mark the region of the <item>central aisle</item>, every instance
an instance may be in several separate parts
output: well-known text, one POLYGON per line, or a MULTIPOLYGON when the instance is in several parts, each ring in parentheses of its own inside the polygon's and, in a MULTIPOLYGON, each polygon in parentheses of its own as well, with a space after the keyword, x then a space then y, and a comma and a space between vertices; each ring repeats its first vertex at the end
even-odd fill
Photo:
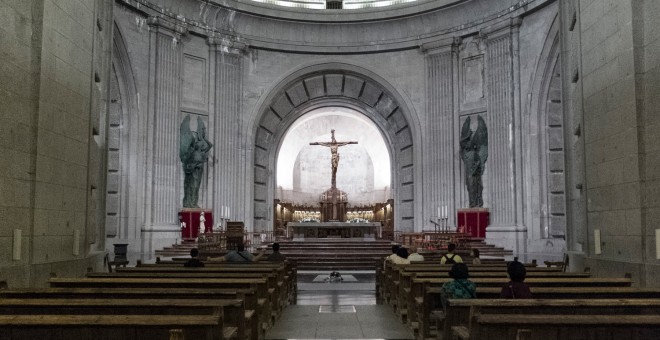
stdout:
POLYGON ((414 339, 412 332, 400 321, 388 305, 376 305, 375 286, 375 271, 342 271, 343 282, 324 282, 330 272, 298 271, 298 304, 289 306, 284 310, 281 317, 269 331, 265 339, 414 339))

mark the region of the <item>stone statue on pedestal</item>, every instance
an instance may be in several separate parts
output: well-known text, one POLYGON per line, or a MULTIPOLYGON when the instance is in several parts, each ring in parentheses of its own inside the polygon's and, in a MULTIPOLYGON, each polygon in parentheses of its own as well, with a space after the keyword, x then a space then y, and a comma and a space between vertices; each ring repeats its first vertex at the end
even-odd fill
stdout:
POLYGON ((198 117, 197 124, 197 131, 191 131, 190 126, 190 115, 187 115, 184 119, 180 126, 180 157, 185 175, 184 182, 184 189, 183 208, 198 208, 199 190, 203 175, 204 165, 208 159, 208 154, 213 145, 206 137, 206 128, 201 117, 198 117))
POLYGON ((481 116, 477 115, 478 123, 476 131, 472 132, 470 125, 470 117, 467 117, 461 129, 460 142, 460 155, 465 167, 466 183, 469 199, 470 208, 479 207, 483 207, 483 198, 482 193, 483 189, 482 180, 482 176, 485 170, 485 164, 488 157, 488 137, 487 128, 485 123, 481 116))

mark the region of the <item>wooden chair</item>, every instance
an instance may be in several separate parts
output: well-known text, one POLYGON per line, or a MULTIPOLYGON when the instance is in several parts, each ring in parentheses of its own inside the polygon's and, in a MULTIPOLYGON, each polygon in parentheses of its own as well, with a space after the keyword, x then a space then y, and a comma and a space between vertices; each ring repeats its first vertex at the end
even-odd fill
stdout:
POLYGON ((549 267, 560 267, 563 272, 567 270, 569 263, 569 259, 568 254, 564 254, 563 261, 544 261, 544 264, 549 267))
POLYGON ((116 261, 110 261, 109 259, 109 255, 107 252, 104 257, 104 264, 107 264, 107 266, 109 273, 112 273, 113 271, 112 266, 114 265, 116 269, 119 266, 126 267, 126 264, 127 266, 129 262, 128 260, 116 261))

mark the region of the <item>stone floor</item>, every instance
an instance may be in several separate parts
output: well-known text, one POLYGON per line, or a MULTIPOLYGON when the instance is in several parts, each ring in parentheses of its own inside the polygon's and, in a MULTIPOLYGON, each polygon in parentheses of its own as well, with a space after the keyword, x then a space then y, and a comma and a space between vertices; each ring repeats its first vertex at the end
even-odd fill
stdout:
POLYGON ((288 306, 279 319, 266 335, 266 339, 413 339, 413 335, 405 325, 397 319, 391 308, 385 305, 377 305, 375 295, 375 275, 373 271, 349 271, 340 273, 346 278, 340 282, 325 282, 329 272, 302 272, 298 273, 298 300, 297 305, 288 306))

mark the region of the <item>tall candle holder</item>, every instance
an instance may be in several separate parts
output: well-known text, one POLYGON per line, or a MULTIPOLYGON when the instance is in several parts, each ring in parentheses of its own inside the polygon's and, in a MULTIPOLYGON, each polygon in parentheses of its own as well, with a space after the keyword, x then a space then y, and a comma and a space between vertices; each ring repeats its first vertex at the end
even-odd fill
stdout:
POLYGON ((221 222, 218 226, 222 229, 219 231, 226 231, 227 229, 227 223, 229 220, 229 214, 230 208, 227 206, 221 206, 221 210, 220 215, 219 217, 221 222))
POLYGON ((443 205, 438 207, 438 213, 437 218, 438 222, 439 223, 435 224, 436 229, 436 233, 437 231, 437 226, 440 225, 441 232, 443 233, 447 233, 448 231, 448 207, 447 205, 443 205))
POLYGON ((448 231, 448 216, 444 215, 446 216, 443 216, 439 219, 441 227, 443 233, 447 233, 448 231))

